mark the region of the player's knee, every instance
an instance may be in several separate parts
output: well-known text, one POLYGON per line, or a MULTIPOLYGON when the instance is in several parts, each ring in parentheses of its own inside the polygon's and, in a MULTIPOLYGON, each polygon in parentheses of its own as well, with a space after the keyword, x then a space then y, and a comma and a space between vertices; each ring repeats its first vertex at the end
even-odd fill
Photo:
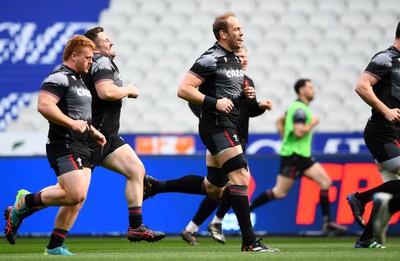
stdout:
POLYGON ((71 193, 69 196, 69 200, 71 205, 73 205, 82 204, 86 199, 86 193, 80 192, 81 193, 77 192, 78 193, 71 193))
POLYGON ((400 178, 400 166, 396 166, 400 163, 387 161, 379 164, 377 164, 379 172, 380 172, 383 182, 386 182, 394 180, 399 180, 400 178))
POLYGON ((400 175, 400 166, 399 166, 395 168, 390 172, 396 175, 400 175))
POLYGON ((286 191, 274 190, 273 191, 273 195, 275 199, 282 199, 286 197, 288 193, 286 191))
POLYGON ((138 165, 137 166, 133 165, 131 166, 128 167, 130 168, 124 168, 126 169, 120 172, 129 180, 143 180, 145 176, 145 170, 144 166, 138 165))
POLYGON ((223 187, 218 187, 211 184, 207 184, 209 185, 206 185, 206 190, 207 196, 208 196, 215 199, 219 199, 222 193, 223 187))
POLYGON ((332 185, 332 181, 329 179, 325 179, 327 180, 323 180, 320 185, 320 189, 324 190, 328 190, 331 186, 332 185))
POLYGON ((247 172, 248 168, 248 162, 243 153, 241 153, 231 158, 224 163, 221 168, 222 168, 225 173, 228 174, 239 169, 246 169, 247 172))
POLYGON ((221 188, 225 186, 227 182, 228 181, 227 176, 221 168, 207 166, 207 175, 206 180, 213 185, 221 188))
POLYGON ((383 182, 386 182, 394 180, 399 180, 400 178, 400 170, 398 169, 397 169, 390 171, 383 168, 378 172, 380 172, 383 182))

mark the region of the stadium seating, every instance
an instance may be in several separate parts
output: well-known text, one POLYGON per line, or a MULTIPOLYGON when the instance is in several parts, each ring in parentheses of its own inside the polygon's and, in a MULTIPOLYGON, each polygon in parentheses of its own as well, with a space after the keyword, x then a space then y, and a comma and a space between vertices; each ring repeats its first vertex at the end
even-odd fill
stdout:
MULTIPOLYGON (((344 132, 363 131, 364 121, 371 112, 368 108, 354 92, 354 86, 359 76, 374 53, 391 45, 393 41, 395 27, 400 18, 400 13, 392 8, 398 5, 398 0, 237 0, 233 1, 225 0, 110 0, 110 8, 101 12, 99 24, 104 26, 113 41, 118 54, 116 61, 125 82, 133 82, 141 88, 141 95, 136 101, 124 100, 121 131, 125 133, 178 133, 197 133, 197 121, 188 108, 185 102, 176 96, 176 91, 181 80, 197 57, 216 41, 212 33, 212 24, 216 15, 229 10, 235 12, 243 24, 245 43, 248 49, 249 63, 246 73, 255 81, 258 99, 270 98, 274 103, 273 111, 253 120, 249 131, 257 133, 275 132, 275 120, 295 97, 292 86, 298 77, 312 78, 316 86, 317 96, 311 107, 322 118, 317 130, 321 132, 344 132)), ((45 131, 48 125, 35 123, 37 117, 24 117, 36 112, 36 102, 31 102, 29 106, 19 108, 20 116, 17 121, 8 120, 6 131, 30 128, 39 131, 45 131)))

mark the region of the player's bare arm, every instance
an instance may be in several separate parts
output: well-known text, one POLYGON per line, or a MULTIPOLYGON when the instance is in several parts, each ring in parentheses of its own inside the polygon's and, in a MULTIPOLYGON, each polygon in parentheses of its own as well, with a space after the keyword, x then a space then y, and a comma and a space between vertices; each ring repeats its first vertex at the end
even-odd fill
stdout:
POLYGON ((198 87, 202 84, 202 81, 197 77, 191 73, 187 73, 181 83, 178 89, 178 97, 179 97, 191 103, 201 105, 205 103, 213 104, 216 109, 221 112, 228 113, 232 110, 234 106, 232 101, 226 98, 218 99, 213 97, 207 96, 198 91, 198 87))
POLYGON ((101 146, 104 146, 106 143, 107 142, 105 136, 100 132, 93 126, 91 125, 89 130, 92 138, 101 146))
POLYGON ((95 86, 97 93, 102 100, 107 101, 113 101, 120 100, 126 97, 131 98, 137 98, 139 94, 139 91, 137 87, 136 87, 131 83, 124 87, 120 87, 116 86, 112 80, 104 80, 96 83, 95 86))
POLYGON ((205 97, 204 98, 205 95, 199 92, 197 88, 201 85, 202 81, 194 75, 190 73, 187 73, 184 78, 180 84, 178 88, 178 94, 177 92, 178 97, 183 99, 189 102, 195 104, 200 105, 202 104, 205 97))
POLYGON ((260 102, 259 101, 258 105, 260 109, 265 110, 270 110, 268 111, 272 110, 273 106, 273 105, 272 101, 268 100, 264 100, 260 102))
POLYGON ((276 121, 275 123, 277 128, 277 130, 281 138, 285 137, 284 136, 284 129, 285 115, 281 115, 276 121))
POLYGON ((355 90, 360 97, 369 105, 377 111, 381 113, 389 122, 395 123, 400 121, 400 108, 389 108, 377 97, 373 91, 372 86, 376 84, 378 80, 374 77, 367 73, 363 73, 356 85, 355 90))
POLYGON ((82 120, 75 120, 69 117, 62 112, 57 105, 59 99, 56 97, 46 92, 42 91, 39 93, 38 106, 38 111, 49 121, 53 123, 58 125, 63 126, 70 128, 75 131, 81 132, 82 133, 89 129, 89 126, 86 121, 82 120))
POLYGON ((294 126, 294 135, 298 138, 300 138, 311 132, 314 127, 319 123, 319 117, 314 115, 310 123, 310 124, 299 123, 295 123, 294 126))

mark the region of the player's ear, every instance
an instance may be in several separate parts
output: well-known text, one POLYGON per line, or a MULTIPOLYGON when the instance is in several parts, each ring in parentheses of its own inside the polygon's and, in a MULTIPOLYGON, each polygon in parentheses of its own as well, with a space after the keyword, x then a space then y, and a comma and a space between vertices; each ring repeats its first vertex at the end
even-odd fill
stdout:
POLYGON ((224 30, 220 30, 220 32, 219 33, 221 38, 225 40, 227 39, 227 34, 224 30))
POLYGON ((72 52, 71 55, 71 59, 74 61, 76 61, 76 59, 78 55, 76 52, 72 52))

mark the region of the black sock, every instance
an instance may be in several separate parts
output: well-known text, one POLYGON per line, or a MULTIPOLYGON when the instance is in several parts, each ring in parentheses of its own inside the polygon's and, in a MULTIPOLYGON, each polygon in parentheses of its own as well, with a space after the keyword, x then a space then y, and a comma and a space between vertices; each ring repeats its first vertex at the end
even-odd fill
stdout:
MULTIPOLYGON (((371 215, 369 220, 362 234, 359 239, 361 241, 369 240, 369 239, 373 238, 374 235, 373 230, 373 222, 374 218, 380 218, 374 216, 374 212, 372 211, 371 210, 371 215)), ((400 210, 400 194, 396 193, 394 197, 389 201, 389 205, 388 205, 390 214, 393 214, 400 210)), ((394 183, 391 181, 387 182, 382 184, 390 183, 394 183)))
POLYGON ((36 193, 32 194, 29 194, 25 196, 25 201, 27 208, 28 206, 29 212, 26 214, 25 214, 23 218, 25 218, 31 215, 40 209, 37 208, 44 205, 41 198, 42 191, 36 193))
POLYGON ((223 192, 222 198, 219 206, 217 210, 216 215, 218 218, 223 219, 225 215, 229 210, 231 207, 230 196, 230 192, 229 188, 226 188, 223 192))
POLYGON ((49 245, 48 243, 47 249, 53 249, 57 247, 62 246, 65 239, 66 239, 68 232, 68 231, 62 229, 54 228, 51 235, 49 245))
POLYGON ((29 194, 25 196, 25 201, 26 205, 29 209, 40 206, 43 206, 43 203, 41 197, 42 192, 41 191, 33 194, 29 194))
POLYGON ((252 244, 256 240, 256 236, 253 229, 250 218, 250 212, 248 202, 248 197, 247 186, 236 185, 232 185, 229 187, 230 193, 230 201, 234 212, 235 212, 240 228, 242 235, 242 241, 243 245, 248 246, 252 244))
POLYGON ((201 226, 204 222, 214 211, 218 206, 219 205, 219 201, 213 199, 207 196, 207 197, 204 198, 199 207, 195 215, 192 220, 197 226, 201 226))
POLYGON ((388 193, 395 194, 398 192, 400 185, 400 180, 393 180, 384 183, 376 187, 366 191, 362 192, 358 192, 354 195, 359 201, 365 204, 371 201, 372 201, 373 195, 378 192, 384 192, 388 193))
POLYGON ((363 232, 360 237, 359 240, 362 241, 368 240, 373 238, 374 237, 373 228, 373 212, 371 212, 370 218, 363 231, 363 232))
POLYGON ((320 204, 322 212, 323 218, 324 223, 330 222, 330 209, 329 194, 329 190, 322 190, 321 188, 320 193, 320 204))
POLYGON ((177 179, 163 181, 159 181, 157 186, 153 189, 156 194, 160 193, 175 192, 179 192, 189 194, 193 194, 206 195, 205 190, 203 182, 204 182, 204 177, 196 175, 187 175, 177 179))
POLYGON ((260 206, 276 199, 273 193, 272 189, 269 189, 260 194, 255 200, 251 202, 250 207, 250 211, 251 211, 260 206))
POLYGON ((399 193, 395 195, 394 195, 392 199, 389 202, 389 210, 392 215, 399 211, 400 209, 400 195, 399 193))
POLYGON ((134 229, 140 227, 142 224, 142 208, 141 206, 138 206, 134 207, 130 207, 128 208, 129 216, 129 226, 134 229))

